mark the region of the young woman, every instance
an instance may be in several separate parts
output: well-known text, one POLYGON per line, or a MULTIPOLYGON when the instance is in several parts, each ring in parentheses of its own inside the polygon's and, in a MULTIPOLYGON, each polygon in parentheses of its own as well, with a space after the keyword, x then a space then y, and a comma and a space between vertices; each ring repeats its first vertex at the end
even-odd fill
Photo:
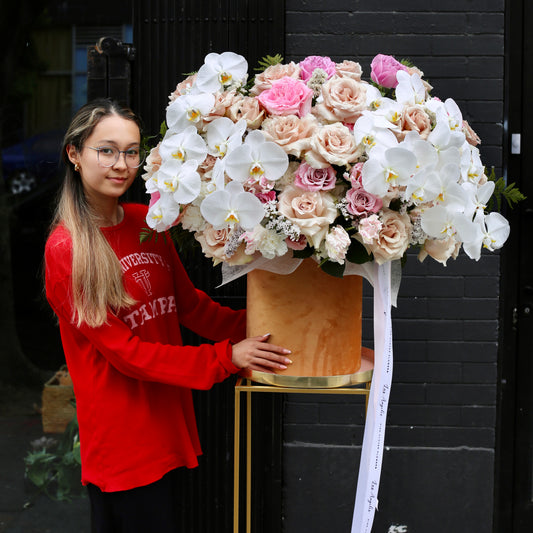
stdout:
POLYGON ((191 396, 191 389, 206 389, 244 368, 269 372, 290 365, 286 349, 267 343, 268 335, 245 339, 245 313, 220 306, 192 285, 169 239, 161 238, 140 244, 139 235, 145 224, 146 206, 120 203, 119 199, 131 185, 143 160, 140 144, 140 124, 135 114, 110 101, 100 100, 86 105, 75 115, 64 139, 63 157, 67 166, 65 179, 45 252, 47 298, 58 318, 66 360, 74 385, 80 434, 83 484, 88 485, 94 532, 175 532, 177 527, 175 486, 176 468, 197 466, 197 456, 201 454, 191 396), (195 347, 181 345, 180 324, 216 342, 195 347))

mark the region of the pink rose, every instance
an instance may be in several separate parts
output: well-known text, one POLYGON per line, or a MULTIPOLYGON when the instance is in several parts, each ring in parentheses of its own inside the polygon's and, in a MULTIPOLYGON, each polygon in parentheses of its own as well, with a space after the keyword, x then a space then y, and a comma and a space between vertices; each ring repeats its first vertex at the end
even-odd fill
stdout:
POLYGON ((301 163, 296 172, 295 177, 294 184, 303 189, 309 191, 330 190, 336 187, 336 172, 331 166, 324 168, 316 169, 304 162, 301 163))
POLYGON ((362 170, 364 163, 360 162, 352 166, 349 172, 349 179, 352 185, 352 187, 355 187, 359 185, 362 185, 362 170))
POLYGON ((319 68, 326 72, 328 79, 335 75, 336 71, 336 64, 329 57, 325 56, 309 56, 299 63, 300 69, 300 76, 302 80, 306 81, 310 79, 315 69, 319 68))
POLYGON ((382 209, 383 205, 382 199, 368 192, 361 186, 357 186, 347 191, 346 198, 348 202, 346 208, 353 216, 361 216, 370 213, 376 213, 382 209))
POLYGON ((403 65, 393 57, 388 55, 379 54, 372 59, 371 68, 371 79, 377 84, 387 88, 395 88, 398 83, 396 75, 399 70, 407 71, 407 67, 403 65))
POLYGON ((262 72, 256 75, 254 81, 254 85, 250 91, 250 94, 257 96, 262 92, 271 88, 273 83, 274 82, 284 77, 291 77, 297 79, 300 77, 300 67, 293 62, 286 64, 278 64, 270 66, 262 72))
POLYGON ((313 93, 302 81, 289 77, 286 77, 274 82, 271 89, 264 91, 256 97, 264 108, 272 115, 295 115, 302 117, 308 114, 311 109, 313 93))

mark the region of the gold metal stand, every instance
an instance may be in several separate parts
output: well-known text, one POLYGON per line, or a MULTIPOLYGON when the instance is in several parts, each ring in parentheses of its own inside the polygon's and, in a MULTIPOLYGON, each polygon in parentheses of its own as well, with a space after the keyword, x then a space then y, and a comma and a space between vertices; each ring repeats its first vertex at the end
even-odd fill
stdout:
POLYGON ((251 432, 252 414, 252 392, 286 393, 309 394, 330 394, 365 395, 365 411, 367 407, 373 368, 373 357, 371 370, 366 365, 364 372, 362 372, 359 380, 351 380, 361 386, 352 387, 324 388, 273 386, 254 383, 249 379, 238 378, 235 387, 235 415, 234 440, 234 533, 239 533, 240 466, 241 459, 240 455, 241 393, 246 393, 246 500, 246 533, 251 533, 251 474, 252 436, 251 432))

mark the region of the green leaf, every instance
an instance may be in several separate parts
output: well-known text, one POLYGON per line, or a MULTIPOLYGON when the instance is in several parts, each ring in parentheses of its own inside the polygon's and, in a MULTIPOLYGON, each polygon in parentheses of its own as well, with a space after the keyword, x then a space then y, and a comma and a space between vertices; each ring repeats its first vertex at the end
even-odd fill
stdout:
POLYGON ((345 265, 335 262, 330 261, 326 261, 320 264, 320 268, 326 273, 334 277, 342 278, 345 270, 345 265))
POLYGON ((257 72, 262 72, 269 67, 283 62, 283 57, 279 53, 274 56, 267 55, 257 62, 259 66, 253 69, 257 72))
POLYGON ((313 254, 313 249, 309 246, 305 246, 307 247, 302 250, 293 250, 293 257, 295 258, 304 259, 312 256, 313 254))
POLYGON ((356 240, 357 239, 352 239, 351 244, 347 252, 346 256, 346 260, 352 263, 358 264, 362 264, 372 260, 372 255, 367 252, 363 244, 356 240))
POLYGON ((160 126, 160 130, 159 132, 161 137, 164 137, 166 133, 168 128, 166 123, 167 122, 163 121, 160 126))
POLYGON ((489 212, 495 211, 500 212, 502 208, 502 201, 505 200, 511 209, 518 203, 526 199, 527 198, 516 186, 514 182, 506 185, 505 178, 503 177, 496 179, 494 167, 493 166, 490 173, 487 178, 495 183, 495 187, 494 192, 488 203, 486 210, 489 212))

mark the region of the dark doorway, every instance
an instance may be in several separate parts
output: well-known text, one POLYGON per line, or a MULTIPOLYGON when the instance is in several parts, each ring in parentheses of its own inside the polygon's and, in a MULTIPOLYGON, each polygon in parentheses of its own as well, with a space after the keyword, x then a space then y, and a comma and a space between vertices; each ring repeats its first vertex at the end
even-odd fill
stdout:
POLYGON ((496 511, 495 531, 507 531, 515 533, 529 533, 533 528, 533 293, 532 243, 531 230, 533 222, 533 182, 530 177, 533 154, 530 148, 533 138, 533 63, 530 58, 533 47, 533 36, 529 30, 533 20, 533 6, 529 0, 509 0, 506 7, 507 23, 506 27, 507 65, 506 71, 507 131, 508 160, 506 165, 508 182, 515 182, 528 199, 508 214, 512 224, 511 241, 503 257, 502 284, 502 338, 500 354, 500 385, 499 462, 497 472, 497 500, 499 505, 496 511))

